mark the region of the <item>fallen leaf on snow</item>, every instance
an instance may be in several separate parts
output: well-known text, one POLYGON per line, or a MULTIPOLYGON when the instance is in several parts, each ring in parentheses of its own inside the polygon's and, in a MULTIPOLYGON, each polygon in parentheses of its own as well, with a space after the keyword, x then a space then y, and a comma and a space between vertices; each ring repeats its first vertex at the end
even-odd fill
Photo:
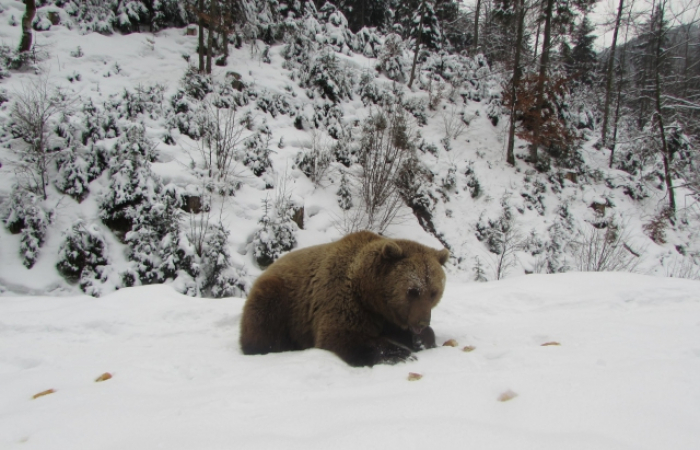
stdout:
POLYGON ((475 347, 470 345, 466 345, 462 350, 464 352, 471 352, 475 350, 477 348, 475 347))
POLYGON ((112 378, 112 376, 109 372, 105 372, 96 379, 95 382, 100 382, 108 380, 112 378))
POLYGON ((511 390, 507 390, 499 395, 498 400, 498 401, 503 402, 505 402, 511 400, 519 395, 511 390))
POLYGON ((419 380, 424 376, 421 374, 413 372, 409 372, 408 377, 408 381, 415 381, 419 380))
POLYGON ((458 346, 458 342, 454 339, 449 339, 443 343, 443 346, 449 346, 454 347, 458 346))
POLYGON ((56 391, 53 389, 50 389, 43 391, 34 395, 34 396, 31 398, 36 399, 40 397, 54 393, 56 391))
POLYGON ((542 346, 558 346, 562 345, 558 342, 554 341, 549 341, 551 342, 547 342, 540 345, 542 346))

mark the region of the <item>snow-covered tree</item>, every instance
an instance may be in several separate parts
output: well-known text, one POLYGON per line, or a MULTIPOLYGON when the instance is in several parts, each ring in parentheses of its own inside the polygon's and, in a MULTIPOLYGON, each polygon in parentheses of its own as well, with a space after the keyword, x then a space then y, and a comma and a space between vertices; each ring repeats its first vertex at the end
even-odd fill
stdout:
POLYGON ((105 240, 98 228, 93 224, 86 224, 79 220, 71 228, 66 231, 64 239, 59 249, 58 261, 56 266, 59 272, 68 280, 72 282, 79 281, 81 289, 90 295, 99 296, 99 286, 104 280, 104 268, 108 263, 105 240))
POLYGON ((230 259, 230 254, 228 248, 228 240, 230 233, 220 222, 212 227, 207 238, 202 256, 202 290, 207 294, 215 298, 219 298, 244 294, 246 286, 243 279, 245 274, 232 266, 230 259))
POLYGON ((296 245, 296 240, 295 233, 297 226, 292 219, 293 211, 290 204, 286 201, 277 202, 279 207, 273 208, 269 201, 265 200, 264 206, 265 212, 263 216, 258 222, 258 228, 254 235, 253 242, 253 256, 255 260, 261 268, 267 267, 279 258, 283 253, 293 249, 296 245))
POLYGON ((341 176, 340 185, 338 191, 336 192, 338 204, 339 204, 340 208, 346 211, 350 210, 353 206, 352 199, 352 194, 348 178, 345 173, 341 176))
POLYGON ((5 226, 13 233, 20 233, 20 243, 19 252, 23 263, 29 270, 33 267, 39 257, 39 250, 43 246, 47 229, 52 220, 53 213, 44 206, 41 197, 34 193, 16 185, 12 190, 8 214, 5 218, 5 226))
POLYGON ((90 180, 89 165, 87 161, 74 149, 69 149, 57 159, 58 172, 56 177, 55 186, 62 192, 70 196, 80 203, 87 195, 89 191, 88 184, 90 180))

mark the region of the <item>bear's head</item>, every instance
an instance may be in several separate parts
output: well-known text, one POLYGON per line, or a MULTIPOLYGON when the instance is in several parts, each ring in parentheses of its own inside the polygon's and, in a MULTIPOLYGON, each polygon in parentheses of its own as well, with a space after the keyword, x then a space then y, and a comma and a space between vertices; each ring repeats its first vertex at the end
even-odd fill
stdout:
POLYGON ((436 250, 408 240, 383 239, 374 245, 372 253, 374 257, 365 260, 366 270, 361 281, 363 300, 367 306, 401 329, 408 330, 415 334, 420 334, 423 329, 431 324, 431 311, 441 299, 445 285, 446 277, 442 267, 449 257, 449 250, 436 250))

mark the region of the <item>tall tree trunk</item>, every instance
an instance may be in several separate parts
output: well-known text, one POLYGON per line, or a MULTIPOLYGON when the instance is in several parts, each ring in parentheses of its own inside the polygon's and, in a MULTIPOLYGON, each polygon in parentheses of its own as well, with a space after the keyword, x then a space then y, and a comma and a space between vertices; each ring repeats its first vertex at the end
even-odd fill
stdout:
POLYGON ((537 140, 539 137, 542 119, 541 117, 544 104, 544 91, 548 68, 551 42, 551 25, 553 10, 553 6, 554 0, 547 0, 545 15, 545 25, 544 32, 542 53, 540 61, 540 68, 537 86, 537 92, 535 108, 535 119, 533 122, 533 135, 536 141, 530 147, 530 159, 531 163, 536 164, 538 160, 538 145, 537 140))
POLYGON ((537 26, 536 36, 534 48, 533 64, 536 62, 538 54, 540 33, 541 23, 542 22, 538 21, 537 26))
POLYGON ((204 10, 204 0, 198 0, 198 9, 197 13, 198 19, 198 42, 199 74, 204 73, 205 68, 204 59, 204 16, 203 18, 204 10))
POLYGON ((613 70, 617 39, 622 16, 624 0, 620 0, 616 20, 612 43, 609 56, 607 63, 606 78, 606 92, 604 106, 604 114, 601 135, 601 141, 604 148, 607 143, 607 132, 609 116, 609 108, 612 95, 613 70))
POLYGON ((209 13, 208 36, 207 50, 206 61, 206 73, 211 75, 212 71, 212 60, 213 48, 215 29, 215 23, 218 19, 218 16, 216 8, 217 0, 211 0, 210 3, 209 13))
POLYGON ((474 23, 474 53, 478 52, 479 40, 479 21, 481 4, 481 0, 477 0, 474 23))
MULTIPOLYGON (((617 139, 622 95, 622 91, 624 80, 624 76, 626 64, 626 46, 623 46, 622 49, 619 66, 620 70, 618 82, 616 103, 614 124, 613 125, 613 130, 612 141, 610 145, 611 154, 610 152, 609 167, 612 169, 614 165, 614 161, 617 139)), ((625 39, 626 43, 628 40, 631 17, 631 8, 628 13, 628 18, 626 22, 625 39)))
POLYGON ((610 148, 609 166, 612 170, 614 164, 614 160, 616 147, 616 142, 618 130, 619 119, 621 102, 622 83, 623 81, 621 75, 618 84, 617 96, 616 101, 615 116, 613 128, 612 143, 611 141, 610 148))
POLYGON ((422 38, 423 22, 424 18, 425 17, 421 16, 419 27, 419 32, 418 37, 416 42, 416 46, 409 80, 408 87, 410 89, 414 80, 416 67, 422 38))
POLYGON ((32 29, 32 23, 36 13, 36 4, 35 0, 23 0, 26 6, 25 13, 22 19, 22 35, 18 51, 21 53, 27 52, 31 50, 33 38, 32 29))
POLYGON ((515 166, 514 147, 516 114, 517 92, 520 83, 521 75, 520 63, 521 59, 523 39, 524 29, 524 23, 525 13, 524 0, 516 1, 517 14, 516 12, 517 21, 516 44, 514 61, 513 76, 511 91, 511 102, 510 121, 507 150, 507 161, 511 166, 515 166))
POLYGON ((675 217, 676 208, 675 195, 672 177, 671 168, 673 160, 673 155, 669 150, 665 134, 664 119, 662 113, 661 90, 661 72, 662 53, 663 21, 664 5, 659 7, 659 15, 657 18, 658 24, 655 44, 654 71, 654 85, 655 115, 662 147, 662 153, 664 168, 664 175, 669 201, 669 208, 671 217, 675 217))

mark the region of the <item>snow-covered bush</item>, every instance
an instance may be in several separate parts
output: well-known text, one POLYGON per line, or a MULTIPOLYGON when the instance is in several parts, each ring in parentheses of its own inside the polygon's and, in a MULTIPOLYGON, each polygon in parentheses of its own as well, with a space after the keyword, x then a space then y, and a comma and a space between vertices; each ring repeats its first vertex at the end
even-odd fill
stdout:
POLYGON ((83 121, 81 125, 81 140, 83 145, 87 145, 90 143, 95 143, 103 139, 116 137, 121 134, 121 130, 118 124, 119 116, 117 111, 111 110, 105 112, 92 103, 92 99, 88 99, 83 105, 82 110, 83 121))
POLYGON ((335 50, 339 52, 348 53, 353 43, 353 36, 348 27, 348 22, 345 16, 336 6, 327 1, 318 11, 318 19, 323 25, 323 32, 316 35, 316 40, 323 44, 330 46, 335 50))
POLYGON ((515 219, 510 208, 505 205, 502 211, 498 218, 494 219, 485 218, 482 213, 476 225, 476 235, 477 239, 485 244, 490 252, 499 255, 503 254, 505 249, 505 238, 510 231, 515 227, 515 219))
POLYGON ((414 116, 418 125, 423 126, 427 125, 427 104, 424 100, 413 98, 414 99, 409 99, 403 102, 403 108, 414 116))
POLYGON ((350 45, 353 51, 363 54, 366 58, 377 58, 382 48, 382 41, 378 34, 375 33, 374 30, 363 27, 352 38, 350 45))
POLYGON ((336 143, 332 146, 331 151, 336 161, 349 168, 353 164, 357 163, 358 161, 360 150, 360 143, 353 139, 351 133, 345 131, 340 134, 336 143))
POLYGON ((536 180, 531 183, 526 183, 523 187, 521 194, 528 209, 537 211, 542 216, 544 216, 545 212, 544 200, 545 198, 543 194, 547 191, 545 184, 538 180, 536 180))
POLYGON ((158 157, 158 153, 156 149, 157 144, 146 136, 146 128, 144 124, 138 124, 134 123, 129 125, 126 129, 124 135, 117 140, 112 150, 112 154, 118 159, 127 158, 141 158, 150 163, 156 161, 158 157))
POLYGON ((338 204, 342 210, 346 211, 350 210, 353 206, 352 197, 352 193, 349 180, 345 173, 341 176, 340 185, 338 191, 336 192, 338 204))
POLYGON ((90 180, 89 165, 87 161, 74 149, 69 149, 57 158, 57 165, 58 171, 55 181, 56 188, 60 191, 70 196, 80 203, 86 197, 89 191, 88 184, 90 180))
POLYGON ((403 42, 401 38, 398 34, 391 34, 385 38, 385 42, 379 57, 379 62, 377 69, 389 79, 402 83, 406 81, 406 74, 410 66, 408 60, 403 57, 403 42))
POLYGON ((191 273, 193 260, 184 248, 180 240, 180 227, 179 198, 173 190, 168 190, 160 183, 145 200, 133 207, 135 213, 132 219, 133 226, 131 231, 126 233, 125 239, 129 247, 129 259, 135 263, 132 275, 136 275, 142 284, 161 283, 169 279, 174 279, 180 270, 191 273))
POLYGON ((257 99, 256 105, 258 109, 265 113, 269 113, 272 117, 276 117, 279 115, 288 115, 295 116, 295 109, 287 96, 282 94, 276 94, 263 90, 259 95, 257 99))
POLYGON ((329 135, 335 139, 338 139, 342 133, 343 128, 341 123, 343 115, 343 111, 340 106, 329 102, 325 102, 321 103, 314 103, 314 113, 312 121, 315 128, 325 128, 329 135))
POLYGON ((70 282, 80 282, 80 286, 83 291, 92 295, 99 294, 99 287, 96 282, 103 278, 103 269, 108 263, 106 256, 106 246, 104 238, 98 228, 94 224, 87 225, 80 220, 65 232, 64 240, 59 248, 58 261, 55 268, 70 282))
POLYGON ((412 209, 419 220, 427 221, 432 220, 432 216, 436 203, 435 195, 431 191, 434 175, 417 157, 410 157, 403 165, 397 176, 396 182, 405 203, 412 209))
POLYGON ((196 100, 203 100, 206 95, 214 91, 214 83, 211 76, 206 74, 201 74, 195 67, 190 65, 187 69, 182 80, 182 88, 185 94, 196 100))
POLYGON ((373 74, 369 72, 365 72, 360 76, 359 89, 359 94, 364 106, 368 106, 371 104, 380 104, 384 102, 386 97, 385 93, 386 91, 376 82, 373 74))
MULTIPOLYGON (((133 154, 127 153, 117 153, 110 159, 109 170, 109 184, 99 203, 100 217, 106 225, 116 232, 125 233, 131 230, 134 222, 140 212, 136 209, 139 205, 160 194, 163 189, 161 179, 151 172, 148 160, 138 153, 133 154)), ((131 146, 126 146, 125 149, 131 149, 131 146)))
POLYGON ((477 282, 484 282, 488 281, 486 274, 485 269, 478 256, 478 254, 475 258, 475 263, 472 269, 473 273, 473 280, 477 282))
POLYGON ((258 221, 259 226, 253 237, 253 256, 258 265, 262 268, 267 267, 279 258, 283 253, 293 249, 296 245, 296 238, 294 234, 298 226, 292 221, 293 211, 290 203, 286 201, 278 202, 279 206, 273 209, 268 200, 265 200, 264 208, 265 212, 262 218, 258 221))
POLYGON ((307 63, 313 56, 316 52, 316 45, 310 38, 299 32, 295 32, 287 37, 287 42, 280 53, 286 60, 282 67, 284 68, 291 69, 299 65, 307 63))
MULTIPOLYGON (((84 33, 95 32, 103 34, 110 34, 117 30, 124 32, 138 31, 139 24, 149 24, 150 13, 145 3, 139 0, 83 0, 78 2, 74 1, 61 2, 67 13, 71 15, 78 24, 80 29, 84 33)), ((159 6, 160 2, 154 2, 159 6)))
POLYGON ((480 196, 482 192, 481 185, 476 175, 474 167, 473 162, 469 162, 466 168, 464 173, 466 177, 465 190, 469 190, 470 194, 472 198, 476 198, 480 196))
POLYGON ((444 177, 442 178, 441 185, 442 190, 446 193, 455 189, 457 184, 457 168, 454 164, 450 164, 444 177))
POLYGON ((47 229, 52 219, 53 213, 44 207, 41 196, 15 185, 11 194, 9 210, 4 222, 7 229, 13 233, 20 233, 20 244, 19 251, 23 264, 30 270, 38 260, 39 250, 43 245, 47 229))
POLYGON ((155 119, 162 116, 163 112, 163 107, 165 86, 161 84, 155 84, 153 85, 138 86, 132 91, 125 89, 120 99, 114 99, 113 102, 122 117, 132 120, 136 119, 141 115, 147 115, 150 119, 155 119))
POLYGON ((152 2, 153 14, 151 25, 155 31, 171 26, 182 27, 193 21, 192 13, 187 9, 187 4, 179 0, 155 0, 152 2))
POLYGON ((315 185, 319 185, 329 169, 332 157, 323 133, 313 130, 310 132, 311 140, 309 147, 303 151, 298 153, 295 159, 295 164, 315 185))
POLYGON ((317 94, 322 98, 328 99, 334 103, 352 99, 353 88, 355 83, 353 73, 346 68, 340 61, 335 54, 329 51, 326 51, 306 62, 306 63, 299 72, 299 83, 301 87, 307 88, 307 94, 310 98, 314 98, 317 94))
POLYGON ((272 138, 272 133, 267 124, 263 123, 256 132, 246 139, 244 146, 242 158, 243 164, 252 170, 255 175, 259 177, 263 175, 266 171, 272 167, 272 163, 270 159, 270 154, 272 151, 270 148, 270 142, 272 138))
POLYGON ((219 298, 233 296, 240 296, 246 291, 245 270, 235 268, 231 265, 230 256, 228 249, 228 239, 230 232, 220 223, 212 227, 208 234, 201 258, 202 262, 201 266, 202 272, 202 290, 204 294, 215 298, 219 298))

